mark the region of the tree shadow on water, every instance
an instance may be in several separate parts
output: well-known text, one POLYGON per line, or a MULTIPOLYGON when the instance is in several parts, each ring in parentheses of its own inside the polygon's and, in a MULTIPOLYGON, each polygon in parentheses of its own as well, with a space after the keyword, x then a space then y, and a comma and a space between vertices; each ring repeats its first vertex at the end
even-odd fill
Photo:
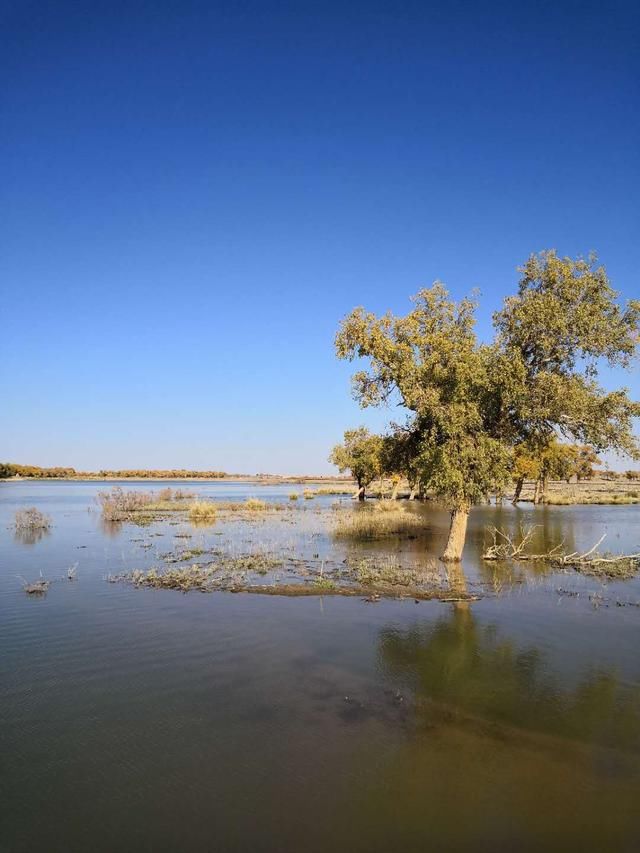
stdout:
POLYGON ((575 686, 564 686, 550 667, 545 655, 535 646, 522 648, 502 635, 496 625, 479 623, 467 601, 453 605, 451 615, 437 622, 403 631, 388 629, 381 633, 378 657, 386 674, 413 694, 416 726, 428 728, 447 723, 480 725, 495 733, 511 731, 560 738, 606 747, 623 748, 640 754, 640 689, 625 687, 613 669, 587 670, 575 686))

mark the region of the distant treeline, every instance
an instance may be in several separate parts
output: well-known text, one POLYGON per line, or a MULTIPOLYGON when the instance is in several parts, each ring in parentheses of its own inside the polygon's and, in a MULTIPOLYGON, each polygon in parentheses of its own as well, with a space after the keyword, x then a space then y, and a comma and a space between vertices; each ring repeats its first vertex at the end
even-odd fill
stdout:
POLYGON ((97 472, 82 472, 70 467, 55 467, 47 468, 36 466, 11 463, 0 463, 0 478, 8 478, 16 476, 27 478, 99 478, 132 479, 219 479, 227 477, 226 472, 216 471, 193 471, 185 469, 150 470, 141 469, 101 470, 97 472))

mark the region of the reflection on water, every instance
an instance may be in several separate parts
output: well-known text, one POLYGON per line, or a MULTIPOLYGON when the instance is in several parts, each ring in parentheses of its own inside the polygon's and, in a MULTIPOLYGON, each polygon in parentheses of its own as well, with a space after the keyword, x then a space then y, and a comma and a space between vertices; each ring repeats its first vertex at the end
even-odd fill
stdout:
POLYGON ((493 624, 481 624, 474 618, 470 603, 457 603, 450 617, 404 631, 390 630, 383 632, 380 641, 380 657, 386 672, 414 691, 419 722, 427 727, 443 719, 467 720, 582 741, 592 744, 640 751, 640 688, 622 690, 620 680, 612 666, 585 673, 574 688, 566 686, 550 672, 547 661, 535 646, 519 648, 493 624))
MULTIPOLYGON (((447 531, 448 515, 430 506, 410 507, 425 516, 426 536, 357 545, 334 540, 326 524, 335 497, 319 498, 254 520, 219 517, 213 528, 196 529, 177 517, 145 528, 103 521, 91 511, 100 483, 0 483, 0 706, 2 710, 3 817, 0 823, 0 850, 12 853, 135 850, 402 853, 422 851, 631 851, 637 849, 637 812, 640 799, 640 667, 638 660, 640 581, 608 584, 576 575, 553 575, 541 564, 488 564, 480 560, 489 524, 517 533, 520 524, 537 524, 533 546, 542 551, 564 540, 567 550, 587 548, 605 532, 611 550, 638 552, 640 507, 477 507, 472 513, 463 564, 445 566, 436 559, 447 531), (241 554, 257 550, 341 565, 343 560, 380 556, 442 579, 455 603, 325 598, 295 599, 225 594, 180 594, 105 583, 104 576, 161 564, 165 556, 186 549, 241 554), (32 541, 15 538, 10 525, 17 508, 36 505, 53 518, 50 534, 32 541), (36 579, 40 572, 52 582, 47 596, 29 599, 16 575, 36 579), (595 591, 611 604, 594 610, 588 596, 595 591), (483 596, 470 604, 454 601, 465 592, 483 596), (68 582, 68 568, 77 563, 77 581, 68 582)), ((244 501, 249 495, 284 503, 291 488, 224 483, 193 485, 200 498, 244 501)))
POLYGON ((123 528, 123 522, 117 520, 105 519, 102 515, 98 515, 98 524, 101 531, 107 538, 115 538, 119 536, 123 528))
POLYGON ((17 543, 29 546, 34 545, 50 534, 51 532, 49 528, 37 527, 17 527, 14 531, 14 538, 17 543))

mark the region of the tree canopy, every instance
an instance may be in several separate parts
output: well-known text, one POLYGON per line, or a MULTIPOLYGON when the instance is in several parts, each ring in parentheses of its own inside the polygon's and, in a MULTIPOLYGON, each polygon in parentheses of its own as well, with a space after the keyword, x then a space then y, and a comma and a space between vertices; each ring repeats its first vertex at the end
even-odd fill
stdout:
POLYGON ((335 446, 330 454, 329 461, 336 465, 341 472, 349 470, 358 485, 360 499, 364 499, 364 490, 369 483, 381 474, 382 468, 381 454, 383 441, 380 436, 371 434, 366 427, 344 431, 344 442, 335 446))
POLYGON ((474 330, 475 301, 467 298, 456 304, 440 281, 416 294, 412 310, 400 317, 388 313, 379 317, 358 307, 344 319, 335 338, 338 358, 368 360, 369 366, 353 375, 353 394, 363 408, 395 401, 409 411, 407 429, 412 435, 413 463, 420 479, 452 510, 452 523, 445 558, 460 559, 469 508, 492 490, 502 488, 513 475, 514 448, 526 442, 532 453, 544 451, 557 436, 592 445, 595 451, 614 448, 633 456, 640 456, 638 440, 633 433, 633 417, 640 414, 640 406, 629 398, 626 389, 609 392, 597 383, 599 363, 628 367, 637 350, 640 324, 640 302, 633 300, 621 306, 602 266, 597 268, 595 256, 584 259, 559 258, 554 250, 531 256, 523 267, 517 295, 506 298, 502 309, 494 315, 495 338, 490 344, 479 342, 474 330))

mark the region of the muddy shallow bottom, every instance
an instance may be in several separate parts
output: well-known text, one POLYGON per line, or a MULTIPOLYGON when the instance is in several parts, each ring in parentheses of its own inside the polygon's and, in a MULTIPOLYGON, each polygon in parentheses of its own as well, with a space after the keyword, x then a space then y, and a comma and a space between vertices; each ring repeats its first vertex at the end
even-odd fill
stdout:
MULTIPOLYGON (((486 565, 479 559, 486 525, 537 521, 541 544, 559 541, 586 547, 606 531, 609 549, 637 551, 637 507, 478 508, 474 513, 462 570, 449 576, 434 560, 446 531, 446 517, 428 510, 426 537, 361 544, 337 542, 327 533, 326 519, 336 498, 316 498, 271 518, 223 520, 205 529, 171 518, 148 527, 104 527, 90 507, 100 483, 0 484, 0 593, 2 648, 0 683, 3 730, 1 850, 367 851, 460 850, 636 850, 640 785, 640 586, 637 580, 608 583, 570 573, 552 574, 544 566, 486 565), (286 555, 313 565, 390 558, 415 571, 439 573, 444 588, 482 597, 474 602, 404 601, 321 595, 294 597, 217 593, 203 595, 106 582, 107 576, 172 564, 164 557, 187 549, 286 555), (8 526, 15 508, 35 505, 52 515, 52 530, 33 543, 15 538, 8 526), (52 582, 45 596, 26 596, 16 575, 34 580, 41 571, 52 582), (77 562, 77 579, 69 582, 65 571, 77 562)), ((203 494, 225 500, 254 496, 282 502, 277 490, 202 484, 203 494)), ((251 578, 257 583, 286 582, 275 571, 251 578)))

